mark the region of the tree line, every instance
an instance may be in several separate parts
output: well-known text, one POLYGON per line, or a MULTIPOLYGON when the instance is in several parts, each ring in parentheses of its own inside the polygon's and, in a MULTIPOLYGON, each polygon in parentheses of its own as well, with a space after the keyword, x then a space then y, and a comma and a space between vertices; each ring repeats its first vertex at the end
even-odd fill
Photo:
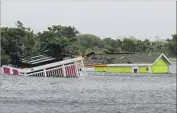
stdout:
POLYGON ((58 57, 74 55, 85 55, 86 53, 93 52, 100 53, 135 52, 150 52, 148 51, 157 52, 163 52, 167 54, 171 57, 172 57, 176 56, 177 52, 177 45, 176 47, 177 39, 177 35, 173 34, 171 38, 166 40, 162 40, 150 41, 149 39, 141 40, 137 39, 134 37, 126 37, 122 39, 113 39, 109 37, 102 39, 100 37, 90 34, 82 34, 74 27, 69 26, 53 25, 52 26, 47 28, 47 30, 41 32, 35 33, 30 29, 32 28, 25 27, 22 22, 18 21, 16 23, 16 27, 2 27, 1 30, 1 65, 10 63, 18 65, 22 57, 23 58, 31 55, 44 54, 49 55, 57 58, 58 57))

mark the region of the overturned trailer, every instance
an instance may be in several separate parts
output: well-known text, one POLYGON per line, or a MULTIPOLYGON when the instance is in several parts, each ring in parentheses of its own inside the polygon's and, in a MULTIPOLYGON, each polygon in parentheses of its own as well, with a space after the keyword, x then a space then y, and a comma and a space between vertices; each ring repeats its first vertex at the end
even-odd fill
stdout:
POLYGON ((76 77, 86 75, 86 71, 84 69, 83 59, 82 57, 72 58, 68 58, 61 61, 57 61, 57 59, 42 55, 37 55, 39 56, 30 57, 26 59, 22 59, 23 64, 27 66, 24 68, 16 68, 9 66, 3 66, 3 73, 15 75, 30 76, 35 76, 56 77, 76 77), (15 70, 18 72, 14 73, 8 73, 12 71, 6 71, 9 70, 15 70))

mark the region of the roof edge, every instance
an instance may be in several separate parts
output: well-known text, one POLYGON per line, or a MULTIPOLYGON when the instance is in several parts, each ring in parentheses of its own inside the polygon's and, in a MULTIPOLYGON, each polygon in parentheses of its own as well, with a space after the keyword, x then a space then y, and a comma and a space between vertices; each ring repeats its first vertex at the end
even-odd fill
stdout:
POLYGON ((164 53, 160 53, 162 54, 152 63, 154 65, 162 56, 167 60, 170 65, 173 64, 171 62, 164 53))
POLYGON ((106 66, 151 66, 153 64, 109 64, 106 66))

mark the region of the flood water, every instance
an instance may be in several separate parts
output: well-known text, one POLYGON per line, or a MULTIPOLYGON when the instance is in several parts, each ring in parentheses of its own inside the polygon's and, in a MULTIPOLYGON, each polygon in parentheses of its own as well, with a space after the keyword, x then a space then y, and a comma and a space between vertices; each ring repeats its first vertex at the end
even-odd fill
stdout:
POLYGON ((8 75, 4 76, 0 76, 1 80, 0 81, 0 113, 176 113, 176 77, 175 73, 170 75, 144 76, 96 76, 90 75, 85 77, 75 78, 65 78, 43 77, 34 77, 12 76, 8 75))
POLYGON ((176 67, 177 63, 176 62, 172 62, 172 63, 169 67, 170 74, 171 73, 176 73, 176 67))

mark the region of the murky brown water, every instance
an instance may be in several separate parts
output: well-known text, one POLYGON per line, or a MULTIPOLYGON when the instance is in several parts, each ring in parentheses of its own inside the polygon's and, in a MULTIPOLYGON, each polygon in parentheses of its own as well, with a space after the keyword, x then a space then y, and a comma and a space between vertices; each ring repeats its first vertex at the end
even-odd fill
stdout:
POLYGON ((11 76, 0 76, 1 80, 0 95, 1 95, 0 102, 0 113, 176 113, 176 75, 141 76, 94 76, 90 76, 77 78, 61 78, 33 77, 11 76))

